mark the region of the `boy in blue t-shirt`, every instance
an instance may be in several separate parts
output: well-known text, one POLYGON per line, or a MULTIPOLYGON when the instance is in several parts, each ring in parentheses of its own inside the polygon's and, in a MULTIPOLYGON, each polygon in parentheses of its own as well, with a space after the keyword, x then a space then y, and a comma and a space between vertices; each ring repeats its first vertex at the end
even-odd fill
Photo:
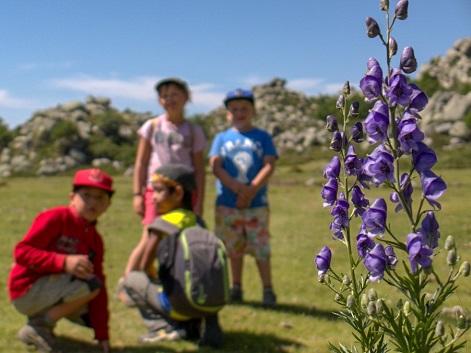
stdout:
POLYGON ((224 101, 227 119, 232 123, 232 127, 217 134, 212 144, 209 157, 212 170, 217 179, 217 192, 215 216, 215 233, 224 241, 230 258, 233 284, 231 291, 231 302, 242 301, 242 286, 243 256, 248 253, 255 258, 263 286, 263 305, 267 307, 274 307, 276 303, 276 296, 273 291, 271 275, 269 233, 269 207, 267 193, 267 186, 269 179, 273 172, 278 155, 271 136, 265 131, 253 126, 252 120, 256 113, 253 93, 248 90, 238 89, 228 93, 224 101))

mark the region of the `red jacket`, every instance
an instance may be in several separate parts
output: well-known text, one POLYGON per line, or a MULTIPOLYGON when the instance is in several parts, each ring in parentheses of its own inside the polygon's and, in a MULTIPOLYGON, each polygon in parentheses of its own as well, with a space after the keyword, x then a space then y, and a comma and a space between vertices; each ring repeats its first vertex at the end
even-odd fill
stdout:
MULTIPOLYGON (((57 207, 43 212, 38 215, 22 240, 14 247, 14 255, 15 263, 11 271, 8 284, 11 300, 21 297, 30 289, 34 282, 44 275, 63 272, 66 254, 83 254, 88 255, 91 249, 96 254, 93 259, 95 275, 105 283, 105 278, 102 267, 104 251, 103 241, 94 224, 89 223, 79 216, 72 207, 57 207)), ((100 340, 105 340, 109 338, 108 329, 109 312, 106 285, 93 300, 89 302, 89 315, 91 326, 95 332, 95 339, 100 340)))

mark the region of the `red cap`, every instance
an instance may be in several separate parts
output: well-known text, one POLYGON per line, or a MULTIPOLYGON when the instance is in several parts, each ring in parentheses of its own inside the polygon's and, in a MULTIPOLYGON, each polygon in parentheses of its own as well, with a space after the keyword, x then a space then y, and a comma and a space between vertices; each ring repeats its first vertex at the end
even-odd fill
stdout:
POLYGON ((105 190, 109 192, 115 192, 112 188, 112 184, 113 182, 111 177, 99 169, 93 168, 94 169, 79 170, 75 175, 73 183, 73 187, 80 186, 85 186, 94 187, 105 190))

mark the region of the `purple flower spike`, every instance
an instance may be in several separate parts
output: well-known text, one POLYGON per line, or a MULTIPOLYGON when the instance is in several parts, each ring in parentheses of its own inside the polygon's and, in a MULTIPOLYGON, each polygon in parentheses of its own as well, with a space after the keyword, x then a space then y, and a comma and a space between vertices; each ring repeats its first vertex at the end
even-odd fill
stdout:
POLYGON ((318 274, 326 274, 330 266, 332 255, 331 250, 327 247, 323 247, 316 257, 314 261, 316 266, 318 270, 318 274))
POLYGON ((326 118, 326 123, 327 123, 326 127, 327 131, 331 132, 338 131, 338 123, 336 118, 332 115, 328 115, 326 118))
POLYGON ((331 161, 326 167, 323 172, 323 175, 325 179, 338 178, 340 173, 341 165, 340 160, 338 156, 334 156, 331 161))
POLYGON ((388 261, 385 251, 382 244, 378 243, 374 247, 369 253, 367 253, 364 259, 364 265, 366 269, 370 272, 370 282, 380 281, 384 276, 384 272, 386 268, 388 261))
POLYGON ((395 182, 394 171, 394 157, 388 152, 380 145, 367 157, 363 166, 363 171, 372 178, 372 181, 376 187, 383 183, 387 180, 393 183, 395 182))
POLYGON ((436 164, 437 158, 436 154, 433 149, 432 149, 422 142, 417 142, 418 149, 412 151, 412 158, 413 164, 416 170, 421 173, 428 171, 436 164))
POLYGON ((422 244, 426 245, 430 248, 434 249, 434 248, 438 247, 438 239, 440 238, 439 225, 435 217, 435 213, 433 211, 429 211, 422 221, 421 226, 416 232, 421 235, 422 244))
POLYGON ((365 206, 366 208, 369 204, 369 200, 365 198, 365 196, 357 185, 355 185, 352 190, 352 195, 351 200, 353 204, 356 209, 355 212, 355 216, 359 216, 358 215, 362 216, 365 211, 365 206))
POLYGON ((387 135, 387 131, 389 124, 389 113, 387 105, 383 102, 378 100, 370 111, 367 117, 364 122, 365 130, 368 136, 368 143, 373 144, 379 141, 385 142, 387 135))
POLYGON ((446 184, 441 177, 439 177, 429 170, 425 172, 421 173, 420 177, 422 186, 423 194, 425 198, 431 206, 441 209, 441 205, 436 200, 443 195, 447 188, 446 184))
POLYGON ((430 268, 432 264, 432 260, 430 257, 433 253, 433 249, 428 248, 422 244, 422 240, 420 235, 415 233, 410 233, 406 239, 406 243, 407 251, 409 255, 409 260, 411 267, 411 273, 416 273, 418 269, 418 264, 424 268, 430 268))
POLYGON ((414 84, 410 84, 409 86, 412 90, 412 95, 411 93, 410 100, 409 109, 414 112, 418 112, 423 110, 426 106, 428 103, 428 98, 426 94, 416 85, 414 84))
POLYGON ((363 124, 360 122, 356 122, 353 126, 351 132, 353 142, 360 143, 364 140, 364 137, 363 124))
POLYGON ((389 82, 389 88, 386 93, 386 95, 389 99, 389 103, 393 106, 397 104, 401 105, 401 106, 405 107, 409 106, 412 92, 412 88, 407 84, 407 78, 397 70, 394 71, 389 82))
POLYGON ((400 61, 400 67, 405 73, 410 74, 416 71, 417 67, 417 62, 415 57, 413 48, 409 46, 408 46, 403 49, 403 50, 400 61))
POLYGON ((387 204, 383 198, 379 198, 371 205, 372 206, 363 213, 362 218, 363 223, 367 229, 370 229, 367 236, 373 237, 377 235, 381 236, 385 233, 387 214, 387 204))
POLYGON ((335 179, 329 179, 325 185, 323 187, 321 191, 321 197, 326 201, 323 203, 323 207, 331 206, 334 205, 335 201, 337 200, 338 184, 337 180, 335 179))
POLYGON ((367 30, 367 34, 369 38, 373 38, 379 35, 380 33, 380 29, 378 24, 373 18, 369 17, 367 17, 365 21, 366 23, 367 30))
POLYGON ((407 19, 408 15, 408 0, 400 0, 397 4, 395 10, 395 14, 396 18, 400 20, 404 20, 407 19))
POLYGON ((358 254, 360 258, 365 258, 366 254, 372 249, 373 249, 375 245, 374 240, 367 236, 366 232, 366 228, 362 224, 360 231, 360 232, 356 238, 357 242, 356 243, 358 254))
POLYGON ((420 131, 415 118, 409 113, 411 112, 405 111, 402 118, 398 126, 398 138, 400 145, 400 150, 405 154, 410 154, 411 150, 419 150, 418 142, 421 142, 425 137, 422 131, 420 131))

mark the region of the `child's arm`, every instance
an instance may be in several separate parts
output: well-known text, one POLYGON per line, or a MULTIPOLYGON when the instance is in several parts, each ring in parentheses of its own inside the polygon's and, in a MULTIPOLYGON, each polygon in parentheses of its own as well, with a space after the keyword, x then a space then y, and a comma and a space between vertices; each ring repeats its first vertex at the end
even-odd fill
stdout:
POLYGON ((219 179, 222 184, 231 190, 235 193, 238 194, 241 189, 244 185, 235 179, 225 170, 223 166, 223 160, 219 155, 215 155, 210 158, 210 165, 212 169, 213 174, 219 179))
POLYGON ((203 217, 204 204, 205 186, 205 165, 203 151, 192 154, 192 160, 195 173, 195 178, 197 197, 196 203, 194 206, 193 211, 198 217, 203 217))
POLYGON ((261 188, 266 185, 266 184, 273 173, 275 168, 276 158, 275 156, 265 156, 263 159, 263 166, 257 174, 255 178, 251 181, 250 185, 244 185, 239 192, 237 197, 236 206, 239 208, 245 208, 249 207, 253 199, 261 188))
POLYGON ((133 181, 133 207, 135 212, 140 215, 143 215, 144 210, 143 205, 143 196, 142 196, 146 186, 147 170, 149 160, 150 156, 151 146, 149 142, 144 138, 140 138, 134 166, 133 181))
POLYGON ((140 271, 145 271, 145 273, 148 268, 152 267, 156 257, 156 252, 162 235, 160 232, 150 231, 145 244, 139 268, 140 271))

